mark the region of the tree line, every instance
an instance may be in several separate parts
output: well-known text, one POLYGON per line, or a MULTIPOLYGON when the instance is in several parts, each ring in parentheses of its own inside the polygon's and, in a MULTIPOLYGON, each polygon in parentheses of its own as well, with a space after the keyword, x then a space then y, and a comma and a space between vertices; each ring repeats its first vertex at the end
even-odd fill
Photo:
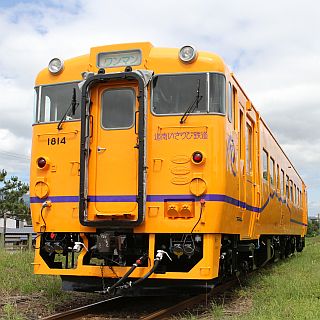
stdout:
POLYGON ((4 230, 6 227, 6 219, 11 218, 17 220, 28 221, 26 222, 31 223, 31 216, 29 206, 24 202, 23 197, 29 190, 29 186, 19 180, 17 176, 13 176, 7 179, 7 173, 5 170, 1 170, 0 173, 0 218, 4 218, 4 230))

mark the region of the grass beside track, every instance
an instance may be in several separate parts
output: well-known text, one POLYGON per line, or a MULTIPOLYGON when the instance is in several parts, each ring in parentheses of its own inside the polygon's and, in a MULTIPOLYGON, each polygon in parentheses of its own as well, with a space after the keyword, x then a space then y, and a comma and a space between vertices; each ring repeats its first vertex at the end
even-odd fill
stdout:
POLYGON ((31 319, 23 314, 26 312, 32 315, 36 309, 45 305, 46 312, 51 312, 58 305, 68 299, 69 294, 61 291, 61 281, 59 277, 47 276, 37 276, 33 275, 33 268, 32 264, 34 252, 30 251, 19 251, 9 252, 2 249, 0 252, 0 295, 1 299, 0 304, 0 319, 16 320, 25 319, 31 319), (18 305, 22 302, 23 308, 18 305))
POLYGON ((33 264, 32 266, 34 251, 17 251, 11 252, 0 249, 0 320, 33 320, 58 312, 103 300, 105 297, 101 295, 92 293, 68 292, 61 291, 61 280, 59 276, 37 275, 33 275, 33 264))
POLYGON ((0 292, 2 296, 6 296, 14 294, 28 295, 29 294, 38 293, 45 289, 44 295, 48 297, 54 296, 60 293, 60 283, 57 279, 57 277, 45 276, 37 276, 33 275, 33 268, 32 264, 34 252, 28 251, 15 251, 11 252, 0 250, 0 292))
POLYGON ((201 315, 190 315, 182 319, 198 319, 207 320, 211 319, 224 320, 280 320, 284 319, 297 320, 311 320, 320 319, 320 236, 306 239, 306 246, 302 253, 296 253, 289 258, 278 262, 273 265, 260 270, 249 278, 249 280, 233 293, 229 296, 223 297, 213 301, 209 311, 201 315))

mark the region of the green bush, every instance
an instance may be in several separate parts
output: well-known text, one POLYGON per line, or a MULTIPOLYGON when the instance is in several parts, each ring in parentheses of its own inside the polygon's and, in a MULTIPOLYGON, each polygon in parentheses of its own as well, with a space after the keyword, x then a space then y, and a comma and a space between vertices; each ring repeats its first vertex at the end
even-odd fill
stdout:
POLYGON ((320 231, 319 229, 319 225, 318 221, 310 220, 308 222, 307 236, 309 237, 313 237, 319 235, 320 231))

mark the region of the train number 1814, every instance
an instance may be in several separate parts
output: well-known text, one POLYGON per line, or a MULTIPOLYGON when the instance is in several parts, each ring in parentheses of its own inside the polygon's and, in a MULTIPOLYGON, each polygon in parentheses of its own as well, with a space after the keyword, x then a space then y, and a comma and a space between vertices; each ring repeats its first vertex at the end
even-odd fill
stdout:
POLYGON ((49 139, 47 141, 48 145, 53 145, 66 144, 66 138, 64 137, 60 138, 59 136, 58 138, 52 137, 54 138, 47 138, 49 139))

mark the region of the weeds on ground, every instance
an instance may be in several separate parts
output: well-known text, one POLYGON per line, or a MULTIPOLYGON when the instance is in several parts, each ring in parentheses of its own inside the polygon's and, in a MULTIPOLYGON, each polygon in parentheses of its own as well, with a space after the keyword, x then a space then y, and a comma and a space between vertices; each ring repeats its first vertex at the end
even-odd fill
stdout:
MULTIPOLYGON (((320 237, 307 239, 307 245, 302 253, 296 253, 289 258, 259 271, 248 282, 247 286, 238 291, 238 297, 240 296, 248 301, 252 301, 252 306, 242 313, 226 319, 230 320, 278 320, 282 319, 295 320, 308 319, 312 320, 316 319, 320 319, 320 267, 320 237)), ((235 308, 238 308, 236 303, 235 308)))
POLYGON ((45 288, 44 295, 48 297, 57 295, 61 290, 61 285, 60 281, 57 277, 43 276, 35 276, 33 273, 33 268, 32 264, 33 258, 33 251, 24 251, 8 252, 4 250, 0 250, 0 292, 6 295, 17 294, 31 294, 39 292, 45 288))
POLYGON ((16 306, 12 304, 8 303, 9 304, 5 304, 2 309, 3 313, 3 315, 0 319, 3 320, 25 320, 26 318, 18 313, 16 306))
MULTIPOLYGON (((210 320, 214 319, 223 320, 311 320, 320 319, 320 237, 316 237, 307 239, 305 248, 302 253, 296 253, 287 259, 261 269, 247 279, 239 288, 224 299, 216 300, 212 305, 205 313, 194 318, 195 319, 210 320)), ((180 319, 194 319, 190 316, 179 318, 180 319)))
POLYGON ((0 308, 1 319, 15 319, 20 320, 19 315, 16 310, 17 300, 21 299, 37 301, 38 300, 45 304, 48 312, 54 310, 55 306, 66 300, 68 298, 69 294, 61 290, 61 281, 59 277, 39 275, 34 275, 32 263, 33 259, 33 251, 21 251, 9 252, 2 249, 0 252, 0 295, 2 298, 3 305, 2 310, 0 308))

